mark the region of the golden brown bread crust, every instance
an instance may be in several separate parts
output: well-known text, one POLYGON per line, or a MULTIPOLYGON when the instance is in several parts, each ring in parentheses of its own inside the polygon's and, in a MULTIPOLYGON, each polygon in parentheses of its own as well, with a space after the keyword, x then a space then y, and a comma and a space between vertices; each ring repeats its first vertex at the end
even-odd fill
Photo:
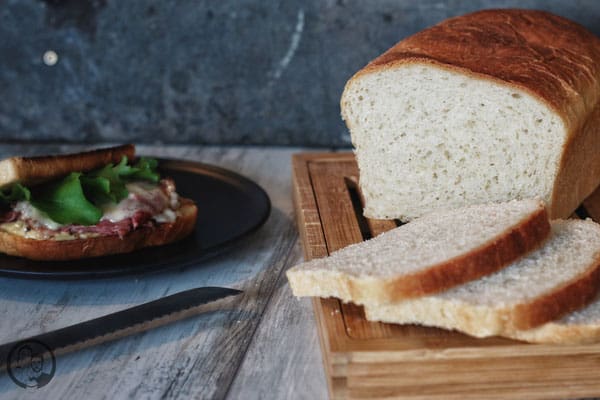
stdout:
POLYGON ((572 134, 564 149, 558 174, 555 180, 553 195, 551 202, 550 217, 554 219, 567 217, 598 187, 600 179, 600 101, 577 134, 572 134))
POLYGON ((416 303, 404 302, 387 305, 367 304, 364 309, 368 320, 392 323, 417 323, 449 329, 455 329, 477 337, 502 336, 527 341, 545 343, 581 343, 598 341, 600 337, 600 326, 596 323, 572 325, 552 321, 559 320, 568 313, 581 309, 597 299, 597 294, 600 287, 600 258, 597 258, 584 272, 561 285, 534 299, 515 305, 509 305, 504 307, 468 305, 448 300, 425 297, 424 303, 417 298, 416 303))
POLYGON ((479 278, 490 274, 503 268, 529 252, 541 246, 550 233, 551 229, 547 213, 545 208, 541 208, 522 223, 497 239, 473 251, 439 264, 433 267, 388 283, 387 287, 384 291, 390 294, 389 302, 395 302, 403 299, 417 297, 438 292, 479 278))
POLYGON ((0 230, 0 252, 15 256, 23 257, 34 260, 54 261, 78 259, 130 252, 146 247, 162 245, 180 240, 190 234, 193 230, 196 222, 197 208, 191 199, 180 198, 181 205, 177 212, 177 219, 172 223, 163 223, 153 227, 141 227, 127 234, 122 238, 116 235, 95 237, 91 238, 58 241, 54 240, 40 240, 30 239, 8 233, 0 230))
POLYGON ((531 329, 521 330, 517 330, 506 336, 518 340, 536 343, 546 343, 566 345, 569 344, 585 344, 598 343, 600 340, 600 326, 596 321, 582 322, 577 324, 563 323, 562 320, 552 321, 531 329))
MULTIPOLYGON (((374 60, 356 75, 368 73, 403 63, 427 62, 510 84, 532 93, 565 117, 570 122, 577 121, 592 111, 600 96, 600 39, 581 26, 564 18, 543 11, 513 9, 485 10, 449 19, 403 40, 374 60)), ((569 122, 567 126, 575 127, 569 122)))
POLYGON ((514 317, 510 320, 514 321, 514 325, 507 328, 508 332, 531 329, 541 325, 552 320, 558 319, 570 312, 581 309, 592 302, 596 297, 600 288, 600 258, 590 266, 586 272, 566 283, 552 292, 537 298, 530 303, 522 304, 515 308, 514 313, 514 317))
POLYGON ((577 344, 590 344, 600 342, 600 326, 592 324, 590 325, 564 326, 559 323, 551 322, 529 330, 516 331, 506 336, 515 339, 533 343, 556 344, 562 345, 577 344))
POLYGON ((33 184, 61 177, 72 172, 84 172, 102 167, 107 164, 120 162, 123 156, 133 159, 135 152, 135 146, 131 144, 127 144, 119 146, 72 154, 48 156, 26 157, 13 157, 0 161, 0 188, 18 182, 25 184, 33 184))
POLYGON ((595 323, 574 325, 551 322, 586 306, 596 299, 600 284, 600 258, 598 258, 582 273, 561 285, 534 299, 515 305, 500 306, 488 305, 470 305, 446 299, 431 297, 421 301, 417 298, 416 303, 404 302, 387 305, 366 304, 365 311, 368 320, 392 323, 417 323, 449 329, 455 329, 477 337, 501 336, 534 342, 551 343, 578 343, 598 341, 600 326, 595 323))
POLYGON ((547 12, 533 10, 504 9, 500 10, 485 10, 449 19, 403 40, 374 60, 354 75, 347 85, 362 75, 377 72, 407 64, 425 63, 480 78, 490 80, 526 91, 546 104, 563 119, 568 135, 558 170, 548 211, 551 219, 567 218, 573 211, 600 183, 600 129, 600 39, 578 24, 547 12))
POLYGON ((460 256, 445 261, 419 272, 397 278, 381 279, 367 279, 342 273, 330 274, 311 274, 291 269, 286 273, 295 296, 317 292, 321 286, 327 287, 327 293, 348 302, 359 304, 392 304, 402 300, 439 292, 490 274, 503 268, 532 250, 542 245, 549 236, 551 229, 545 208, 541 207, 512 229, 507 230, 494 239, 479 247, 460 256))
MULTIPOLYGON (((386 299, 380 299, 380 303, 393 303, 403 299, 412 298, 439 292, 490 274, 503 268, 529 252, 541 246, 550 233, 551 229, 546 210, 542 208, 520 224, 505 234, 501 235, 497 240, 486 244, 475 250, 411 275, 404 276, 400 279, 390 280, 384 290, 377 290, 380 296, 385 295, 386 299)), ((357 294, 363 291, 357 287, 353 292, 357 294)), ((350 286, 355 286, 354 282, 350 281, 350 286)))

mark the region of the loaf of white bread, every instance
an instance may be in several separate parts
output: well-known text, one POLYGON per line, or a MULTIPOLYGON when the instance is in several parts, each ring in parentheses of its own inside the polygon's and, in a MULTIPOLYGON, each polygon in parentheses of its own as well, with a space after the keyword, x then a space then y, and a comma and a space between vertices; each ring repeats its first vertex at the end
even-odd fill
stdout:
POLYGON ((367 319, 395 323, 411 323, 457 330, 479 337, 498 335, 532 342, 555 343, 600 342, 600 226, 593 221, 565 220, 600 183, 600 39, 572 21, 538 10, 487 10, 452 18, 403 40, 355 74, 346 85, 341 101, 342 116, 350 130, 360 173, 359 183, 367 217, 413 221, 368 241, 346 247, 322 259, 313 260, 290 269, 287 274, 294 295, 333 297, 363 305, 367 319), (546 203, 547 215, 543 210, 536 198, 546 203))
POLYGON ((410 220, 435 210, 489 202, 501 202, 513 199, 540 198, 546 202, 551 219, 566 218, 600 184, 600 43, 600 39, 576 23, 543 11, 506 9, 481 11, 450 19, 403 40, 359 71, 348 81, 341 99, 342 116, 350 130, 360 172, 360 185, 365 201, 365 216, 372 218, 410 220))

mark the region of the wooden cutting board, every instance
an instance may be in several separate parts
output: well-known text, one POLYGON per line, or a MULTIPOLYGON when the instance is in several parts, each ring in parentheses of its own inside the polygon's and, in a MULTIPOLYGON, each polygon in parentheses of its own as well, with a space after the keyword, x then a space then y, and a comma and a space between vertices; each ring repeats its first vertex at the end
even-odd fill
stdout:
MULTIPOLYGON (((465 399, 555 399, 600 396, 600 344, 559 346, 555 345, 536 345, 500 338, 477 339, 455 332, 409 325, 405 326, 367 322, 361 307, 331 299, 313 299, 313 302, 331 399, 352 398, 465 399)), ((293 156, 293 193, 298 226, 306 260, 323 257, 340 248, 375 236, 398 225, 398 221, 365 219, 362 215, 362 200, 357 186, 358 170, 352 153, 306 153, 293 156)), ((598 221, 600 216, 600 190, 587 199, 574 217, 591 217, 598 221)))

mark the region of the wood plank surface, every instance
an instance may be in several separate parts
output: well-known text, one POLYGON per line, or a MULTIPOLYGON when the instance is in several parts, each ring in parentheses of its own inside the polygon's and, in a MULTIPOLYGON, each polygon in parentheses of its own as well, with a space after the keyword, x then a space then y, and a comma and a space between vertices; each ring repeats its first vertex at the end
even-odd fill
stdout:
MULTIPOLYGON (((90 281, 35 281, 0 278, 0 342, 6 342, 55 329, 194 287, 212 285, 239 288, 246 292, 228 309, 195 317, 140 334, 57 358, 56 374, 48 385, 40 389, 23 389, 14 384, 6 374, 0 374, 0 399, 129 399, 133 398, 156 399, 195 398, 204 399, 327 398, 316 333, 308 299, 300 303, 290 295, 283 271, 300 259, 297 230, 293 222, 293 214, 290 158, 298 149, 185 146, 157 146, 137 146, 141 154, 211 163, 239 172, 258 182, 269 194, 274 209, 266 225, 232 251, 194 267, 142 276, 90 281)), ((18 154, 43 154, 81 150, 83 146, 41 145, 0 145, 0 157, 18 154)))
MULTIPOLYGON (((442 399, 509 398, 515 396, 528 399, 549 398, 573 398, 600 394, 600 344, 563 346, 534 345, 497 337, 479 339, 447 330, 408 325, 403 326, 369 322, 365 320, 362 307, 343 303, 335 299, 314 299, 313 304, 322 343, 323 359, 332 398, 436 398, 442 399)), ((302 182, 312 184, 312 194, 304 187, 296 202, 297 211, 311 216, 322 224, 322 235, 303 235, 302 219, 297 220, 305 249, 312 249, 311 237, 318 237, 319 257, 325 245, 329 253, 346 246, 378 235, 398 225, 396 221, 374 220, 362 217, 362 197, 358 188, 358 171, 355 163, 349 154, 329 155, 295 156, 294 173, 302 176, 302 182)), ((597 220, 600 216, 600 190, 585 201, 577 216, 589 216, 597 220)), ((305 255, 307 259, 314 258, 309 250, 305 255)), ((311 230, 318 231, 313 222, 311 230)))

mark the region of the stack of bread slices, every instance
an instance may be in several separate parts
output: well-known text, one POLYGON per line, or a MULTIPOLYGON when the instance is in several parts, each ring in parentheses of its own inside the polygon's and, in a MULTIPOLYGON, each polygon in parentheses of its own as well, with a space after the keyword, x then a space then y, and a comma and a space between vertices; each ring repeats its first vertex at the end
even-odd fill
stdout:
POLYGON ((537 343, 582 343, 600 341, 600 300, 597 296, 600 288, 600 225, 590 220, 549 220, 544 204, 537 200, 515 200, 507 202, 471 206, 428 214, 367 241, 346 247, 325 258, 312 260, 292 268, 286 273, 295 296, 337 297, 343 301, 363 305, 366 318, 373 321, 430 326, 456 330, 478 337, 501 336, 537 343))

